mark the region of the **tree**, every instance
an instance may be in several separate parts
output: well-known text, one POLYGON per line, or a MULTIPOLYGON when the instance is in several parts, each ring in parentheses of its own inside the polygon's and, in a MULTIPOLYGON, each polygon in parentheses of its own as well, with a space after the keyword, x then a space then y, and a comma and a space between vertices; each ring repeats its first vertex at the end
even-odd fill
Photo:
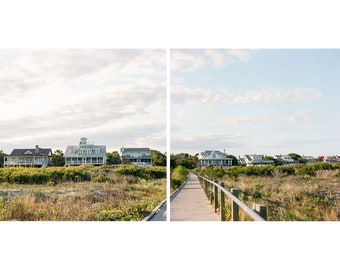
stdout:
POLYGON ((0 150, 0 167, 1 169, 4 165, 4 158, 6 154, 2 151, 4 150, 0 150))
POLYGON ((306 164, 307 162, 306 158, 302 157, 299 157, 298 160, 299 163, 306 164))
POLYGON ((60 150, 56 150, 52 155, 51 161, 51 165, 54 166, 63 166, 65 165, 65 161, 63 152, 60 150))
POLYGON ((192 156, 187 153, 182 153, 178 154, 171 154, 170 157, 170 165, 171 169, 175 168, 175 167, 180 165, 188 169, 192 169, 195 168, 198 162, 198 156, 196 155, 192 156))
POLYGON ((278 160, 271 156, 264 156, 264 160, 270 160, 274 161, 274 165, 279 165, 279 164, 278 160))
POLYGON ((226 157, 228 158, 232 158, 232 166, 238 166, 239 165, 238 162, 237 158, 235 156, 231 155, 227 155, 226 157))
POLYGON ((119 164, 123 162, 121 161, 119 153, 116 151, 111 152, 113 153, 107 153, 106 156, 106 164, 109 165, 119 164))
POLYGON ((155 166, 166 166, 166 155, 161 153, 160 151, 154 150, 150 150, 150 154, 152 159, 152 165, 155 166))
POLYGON ((289 154, 288 154, 293 160, 298 161, 299 159, 300 157, 301 159, 301 156, 295 153, 291 153, 289 154))
POLYGON ((323 158, 319 157, 314 160, 317 162, 323 162, 323 158))

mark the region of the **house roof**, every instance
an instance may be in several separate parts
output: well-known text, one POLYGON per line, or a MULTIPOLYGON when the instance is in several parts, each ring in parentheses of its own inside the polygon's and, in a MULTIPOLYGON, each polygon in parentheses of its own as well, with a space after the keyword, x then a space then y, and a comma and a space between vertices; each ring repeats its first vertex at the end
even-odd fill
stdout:
POLYGON ((212 158, 215 159, 229 159, 227 158, 226 158, 226 154, 221 152, 222 151, 216 150, 205 150, 204 152, 200 152, 199 155, 199 159, 212 159, 212 158), (215 155, 215 157, 213 158, 213 155, 215 155))
POLYGON ((151 155, 150 148, 129 148, 121 147, 119 155, 120 153, 121 158, 129 158, 138 157, 142 157, 147 158, 145 157, 151 158, 151 155))
POLYGON ((121 152, 125 152, 123 153, 128 152, 150 152, 150 148, 127 148, 123 147, 125 148, 121 148, 121 152))
POLYGON ((64 157, 79 157, 82 155, 79 155, 79 150, 84 149, 93 149, 100 148, 100 153, 99 153, 88 155, 90 158, 90 156, 101 157, 105 157, 106 155, 106 145, 96 145, 90 144, 92 145, 86 144, 85 145, 78 146, 80 145, 75 145, 67 146, 66 151, 65 149, 64 157))
POLYGON ((39 148, 29 148, 17 149, 13 149, 13 150, 9 156, 43 156, 47 156, 52 154, 52 150, 49 148, 41 148, 37 147, 39 148), (37 152, 35 151, 38 150, 37 152))

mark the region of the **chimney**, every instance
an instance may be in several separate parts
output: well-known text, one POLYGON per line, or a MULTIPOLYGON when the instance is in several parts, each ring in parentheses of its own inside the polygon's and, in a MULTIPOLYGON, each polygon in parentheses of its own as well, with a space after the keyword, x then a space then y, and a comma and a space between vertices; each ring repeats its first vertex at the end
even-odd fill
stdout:
POLYGON ((35 153, 38 154, 39 152, 39 148, 37 144, 35 148, 35 153))

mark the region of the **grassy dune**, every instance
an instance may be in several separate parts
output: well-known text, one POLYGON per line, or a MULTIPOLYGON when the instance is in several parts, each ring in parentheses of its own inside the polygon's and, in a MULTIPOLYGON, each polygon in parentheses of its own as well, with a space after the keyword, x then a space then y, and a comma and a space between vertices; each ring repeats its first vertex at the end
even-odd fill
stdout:
POLYGON ((18 168, 12 169, 0 169, 0 220, 41 221, 136 221, 141 220, 153 210, 166 197, 166 185, 165 168, 152 168, 146 169, 130 166, 108 167, 90 167, 31 169, 18 168))
MULTIPOLYGON (((254 203, 266 205, 268 210, 268 221, 340 221, 340 178, 339 165, 322 165, 315 164, 313 165, 290 166, 280 167, 269 166, 259 167, 236 167, 227 169, 215 168, 201 169, 197 171, 206 176, 223 181, 228 189, 233 188, 239 189, 239 198, 251 207, 254 203)), ((241 215, 244 220, 248 220, 246 216, 242 214, 241 215)), ((228 207, 227 217, 230 217, 230 211, 228 207)))

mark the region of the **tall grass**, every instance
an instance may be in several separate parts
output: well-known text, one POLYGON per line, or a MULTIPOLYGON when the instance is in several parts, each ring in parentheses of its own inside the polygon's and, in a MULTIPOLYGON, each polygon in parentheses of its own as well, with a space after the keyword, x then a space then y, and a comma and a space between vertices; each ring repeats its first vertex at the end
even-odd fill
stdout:
MULTIPOLYGON (((86 221, 136 221, 141 220, 153 210, 166 196, 166 179, 146 173, 144 177, 124 174, 116 172, 117 167, 97 167, 87 166, 85 167, 59 168, 31 169, 19 168, 4 169, 0 170, 1 179, 0 188, 0 220, 11 220, 86 221)), ((154 170, 162 171, 161 167, 154 170)), ((153 170, 144 169, 151 173, 153 170)))
POLYGON ((268 221, 333 221, 340 220, 340 173, 339 164, 334 164, 320 163, 320 164, 289 166, 238 167, 225 168, 223 174, 219 168, 195 169, 201 174, 211 178, 212 174, 217 177, 213 178, 224 182, 227 189, 235 188, 239 189, 239 198, 251 207, 255 203, 266 205, 268 210, 268 221))

